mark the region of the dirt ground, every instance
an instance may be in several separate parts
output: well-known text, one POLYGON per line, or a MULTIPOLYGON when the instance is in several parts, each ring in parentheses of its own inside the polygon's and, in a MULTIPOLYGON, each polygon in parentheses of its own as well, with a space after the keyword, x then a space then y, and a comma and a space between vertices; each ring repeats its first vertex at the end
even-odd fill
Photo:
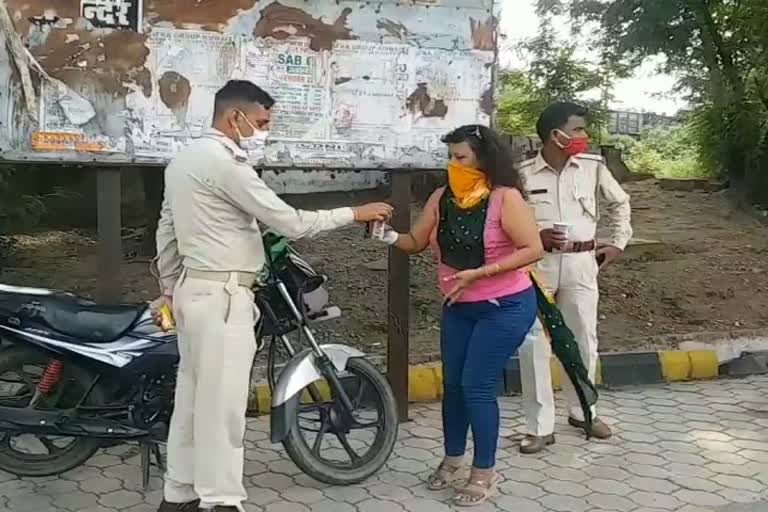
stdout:
MULTIPOLYGON (((768 326, 768 229, 755 218, 733 210, 722 193, 678 192, 661 190, 654 180, 625 185, 632 198, 634 231, 639 243, 630 247, 622 261, 606 269, 601 277, 600 338, 602 351, 639 350, 670 346, 676 335, 761 329, 768 326)), ((374 354, 386 352, 386 248, 363 238, 363 229, 353 226, 296 245, 313 266, 330 277, 329 287, 333 300, 343 308, 344 317, 320 328, 322 338, 348 342, 374 354)), ((2 264, 0 283, 54 287, 90 296, 96 288, 96 243, 91 232, 69 231, 17 236, 16 250, 2 264)), ((432 255, 428 253, 411 258, 411 354, 419 359, 437 352, 440 299, 436 290, 435 265, 432 255)), ((140 232, 125 231, 126 261, 122 268, 125 295, 128 302, 153 299, 157 287, 148 272, 148 262, 133 255, 140 242, 140 232)))

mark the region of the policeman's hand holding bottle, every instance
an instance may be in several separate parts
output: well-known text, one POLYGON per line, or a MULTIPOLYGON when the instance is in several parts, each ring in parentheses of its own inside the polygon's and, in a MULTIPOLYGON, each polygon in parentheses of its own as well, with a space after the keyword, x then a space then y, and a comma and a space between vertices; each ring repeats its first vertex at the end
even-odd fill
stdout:
POLYGON ((355 221, 360 222, 370 222, 379 221, 386 222, 391 218, 394 210, 392 206, 386 203, 380 202, 375 202, 352 208, 355 215, 355 221))

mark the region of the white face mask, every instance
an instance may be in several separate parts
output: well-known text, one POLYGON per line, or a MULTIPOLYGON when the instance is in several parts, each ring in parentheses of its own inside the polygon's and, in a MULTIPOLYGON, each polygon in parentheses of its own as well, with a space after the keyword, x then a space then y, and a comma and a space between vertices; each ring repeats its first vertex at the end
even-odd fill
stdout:
POLYGON ((244 114, 237 112, 242 116, 245 121, 253 130, 253 134, 247 137, 243 136, 238 127, 234 126, 238 135, 238 145, 248 153, 249 157, 258 159, 263 158, 265 151, 266 140, 269 134, 268 130, 262 130, 255 127, 247 118, 244 114))

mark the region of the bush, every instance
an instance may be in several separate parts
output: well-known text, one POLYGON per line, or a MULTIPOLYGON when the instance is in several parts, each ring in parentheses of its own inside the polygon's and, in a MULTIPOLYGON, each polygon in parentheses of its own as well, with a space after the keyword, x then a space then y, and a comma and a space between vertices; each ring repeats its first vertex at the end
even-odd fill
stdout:
MULTIPOLYGON (((725 175, 731 180, 731 186, 744 193, 754 203, 768 205, 768 95, 763 101, 749 96, 741 102, 726 97, 698 107, 694 112, 693 121, 696 135, 700 142, 702 160, 712 171, 725 175)), ((765 91, 768 92, 768 82, 765 91)))
POLYGON ((628 135, 609 135, 603 132, 599 140, 604 144, 613 146, 620 150, 625 158, 631 153, 638 144, 638 140, 628 135))
POLYGON ((635 139, 625 136, 613 136, 609 139, 609 143, 622 149, 626 163, 632 171, 647 174, 652 174, 658 177, 690 178, 695 177, 704 177, 712 175, 711 168, 703 164, 699 156, 699 146, 695 134, 689 125, 684 126, 655 128, 643 132, 639 139, 635 139))

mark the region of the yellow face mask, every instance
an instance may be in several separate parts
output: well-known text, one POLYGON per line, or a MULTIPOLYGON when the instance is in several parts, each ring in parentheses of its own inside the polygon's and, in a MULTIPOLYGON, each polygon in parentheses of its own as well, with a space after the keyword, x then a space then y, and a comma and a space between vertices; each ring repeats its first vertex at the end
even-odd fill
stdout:
POLYGON ((470 167, 465 166, 452 160, 449 164, 448 169, 448 178, 449 186, 454 196, 456 204, 462 209, 470 208, 478 204, 490 194, 490 186, 486 175, 480 170, 470 167))

